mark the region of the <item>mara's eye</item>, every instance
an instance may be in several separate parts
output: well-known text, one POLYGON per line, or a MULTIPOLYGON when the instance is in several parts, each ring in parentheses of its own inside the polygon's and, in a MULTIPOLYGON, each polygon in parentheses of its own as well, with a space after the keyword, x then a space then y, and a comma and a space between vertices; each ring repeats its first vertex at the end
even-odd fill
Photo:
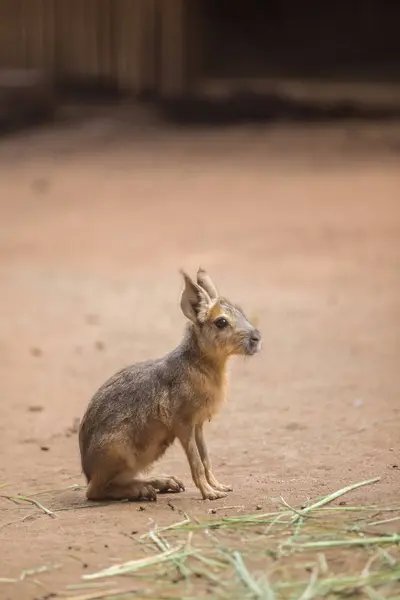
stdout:
POLYGON ((214 322, 215 326, 220 329, 222 329, 226 328, 229 324, 228 320, 227 319, 223 317, 218 317, 214 322))

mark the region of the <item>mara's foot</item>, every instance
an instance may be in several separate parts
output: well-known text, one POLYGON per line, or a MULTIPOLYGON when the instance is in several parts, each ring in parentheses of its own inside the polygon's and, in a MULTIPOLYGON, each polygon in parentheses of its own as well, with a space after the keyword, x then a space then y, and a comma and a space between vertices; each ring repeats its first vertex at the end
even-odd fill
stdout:
POLYGON ((87 489, 87 496, 89 500, 97 501, 110 500, 120 500, 139 501, 143 500, 150 501, 157 501, 157 493, 155 487, 149 482, 135 479, 125 483, 112 483, 107 485, 106 487, 94 486, 93 482, 90 482, 87 489))
POLYGON ((212 486, 215 490, 223 492, 231 492, 233 491, 233 487, 230 485, 225 485, 221 484, 218 482, 214 483, 216 484, 212 484, 212 486))
POLYGON ((143 481, 135 481, 129 488, 127 496, 127 499, 131 501, 157 501, 157 495, 156 488, 149 482, 143 481))
POLYGON ((202 496, 204 500, 215 500, 227 497, 227 493, 223 491, 219 491, 210 486, 208 486, 202 489, 201 490, 202 496))
POLYGON ((157 476, 159 477, 150 478, 146 481, 160 493, 177 493, 185 491, 184 483, 179 479, 173 476, 157 476))
POLYGON ((229 492, 233 491, 233 487, 230 485, 224 485, 219 483, 211 471, 208 471, 208 473, 206 473, 207 480, 210 486, 214 489, 221 492, 229 492))

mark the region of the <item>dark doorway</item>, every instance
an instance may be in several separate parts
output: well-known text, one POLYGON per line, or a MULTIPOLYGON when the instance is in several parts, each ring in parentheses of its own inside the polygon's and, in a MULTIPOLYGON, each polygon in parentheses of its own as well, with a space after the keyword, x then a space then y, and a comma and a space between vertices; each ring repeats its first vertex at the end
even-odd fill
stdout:
POLYGON ((290 77, 315 76, 348 78, 361 77, 372 77, 376 79, 400 79, 400 5, 379 0, 340 0, 329 3, 318 0, 249 0, 245 2, 237 0, 201 0, 203 8, 203 49, 202 76, 208 78, 219 77, 290 77))

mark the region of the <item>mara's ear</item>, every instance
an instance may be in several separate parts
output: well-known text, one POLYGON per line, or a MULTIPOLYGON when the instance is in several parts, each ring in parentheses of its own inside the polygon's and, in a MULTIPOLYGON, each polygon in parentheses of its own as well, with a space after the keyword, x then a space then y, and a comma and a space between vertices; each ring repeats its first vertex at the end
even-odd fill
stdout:
POLYGON ((204 322, 211 304, 211 300, 206 290, 195 283, 185 272, 181 271, 184 281, 185 286, 181 298, 181 309, 184 315, 193 322, 204 322))
POLYGON ((217 299, 219 296, 218 292, 212 280, 206 271, 200 267, 199 268, 197 274, 197 284, 201 287, 208 293, 209 297, 213 300, 217 299))

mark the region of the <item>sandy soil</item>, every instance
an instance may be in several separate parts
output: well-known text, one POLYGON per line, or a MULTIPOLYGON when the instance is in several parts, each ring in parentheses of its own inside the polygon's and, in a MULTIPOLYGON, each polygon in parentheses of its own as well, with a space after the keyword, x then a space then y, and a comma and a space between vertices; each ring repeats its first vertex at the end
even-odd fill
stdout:
MULTIPOLYGON (((50 509, 84 505, 84 492, 69 487, 82 482, 75 425, 95 389, 114 371, 127 363, 162 354, 178 343, 185 323, 177 305, 181 288, 178 268, 195 269, 199 263, 208 268, 225 295, 242 304, 251 317, 257 316, 264 336, 264 352, 248 361, 233 360, 229 403, 207 432, 217 477, 234 485, 234 493, 215 505, 240 505, 247 511, 274 504, 281 495, 289 502, 300 502, 360 480, 380 475, 380 483, 351 494, 352 502, 388 502, 398 499, 400 482, 399 425, 400 209, 399 126, 367 126, 242 128, 220 131, 174 132, 145 121, 135 125, 125 115, 105 114, 58 128, 5 138, 0 142, 0 384, 0 482, 9 484, 1 493, 37 496, 50 509)), ((81 574, 132 557, 131 531, 144 531, 152 521, 162 524, 178 520, 167 504, 171 497, 162 496, 156 505, 127 504, 60 512, 53 518, 0 497, 0 577, 18 578, 23 570, 56 563, 60 568, 13 583, 0 583, 1 599, 48 598, 80 580, 81 574)), ((175 505, 201 517, 211 509, 191 483, 188 466, 179 447, 174 447, 156 468, 184 478, 188 491, 172 498, 175 505)))

